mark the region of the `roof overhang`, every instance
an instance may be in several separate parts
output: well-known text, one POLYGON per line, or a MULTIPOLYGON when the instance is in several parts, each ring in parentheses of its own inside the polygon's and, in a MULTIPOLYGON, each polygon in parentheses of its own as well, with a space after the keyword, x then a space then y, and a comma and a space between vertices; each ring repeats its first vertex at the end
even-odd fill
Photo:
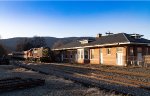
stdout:
POLYGON ((99 47, 111 46, 118 45, 128 45, 132 44, 137 45, 137 44, 142 45, 146 45, 150 46, 150 43, 142 43, 128 42, 120 42, 122 43, 118 43, 106 44, 102 44, 92 45, 86 46, 74 47, 66 48, 54 49, 51 50, 64 50, 75 49, 86 48, 99 47))

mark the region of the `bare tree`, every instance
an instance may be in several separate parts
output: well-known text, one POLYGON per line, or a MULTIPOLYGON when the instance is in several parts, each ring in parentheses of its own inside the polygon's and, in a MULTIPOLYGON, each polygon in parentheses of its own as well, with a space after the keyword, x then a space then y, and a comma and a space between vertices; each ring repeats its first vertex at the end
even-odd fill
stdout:
POLYGON ((31 39, 29 38, 23 38, 25 39, 21 39, 17 41, 16 50, 17 51, 23 51, 31 49, 33 46, 31 43, 31 39))
POLYGON ((37 48, 40 47, 45 47, 47 45, 45 39, 42 37, 35 36, 32 41, 33 47, 37 48))
POLYGON ((45 39, 42 37, 37 37, 37 36, 33 38, 27 38, 18 40, 16 47, 16 51, 23 51, 28 50, 32 48, 46 47, 45 46, 47 45, 45 39))

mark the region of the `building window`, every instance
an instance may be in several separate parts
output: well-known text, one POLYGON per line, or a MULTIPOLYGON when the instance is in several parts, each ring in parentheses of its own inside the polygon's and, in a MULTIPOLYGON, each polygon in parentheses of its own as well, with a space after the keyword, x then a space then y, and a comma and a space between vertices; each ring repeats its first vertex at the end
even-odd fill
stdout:
POLYGON ((134 54, 133 47, 130 47, 130 51, 129 49, 130 53, 130 55, 134 55, 133 52, 134 54))
POLYGON ((89 59, 88 55, 89 53, 88 49, 85 49, 84 54, 85 59, 89 59))
POLYGON ((91 49, 91 57, 90 55, 91 59, 94 59, 94 49, 91 49))
POLYGON ((83 49, 78 49, 78 57, 79 59, 83 59, 84 57, 84 53, 83 49))
POLYGON ((111 48, 107 48, 106 51, 107 54, 111 54, 111 48))

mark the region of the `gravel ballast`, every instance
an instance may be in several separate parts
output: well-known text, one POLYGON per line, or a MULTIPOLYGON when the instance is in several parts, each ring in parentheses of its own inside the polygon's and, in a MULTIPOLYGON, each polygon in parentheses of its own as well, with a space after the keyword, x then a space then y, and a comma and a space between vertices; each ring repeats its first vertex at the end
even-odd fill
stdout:
MULTIPOLYGON (((27 70, 27 69, 14 66, 10 65, 5 65, 1 66, 0 64, 0 78, 13 77, 29 78, 44 79, 46 80, 45 85, 31 88, 15 90, 0 93, 0 96, 111 96, 109 95, 114 96, 112 95, 116 93, 114 91, 108 92, 107 92, 104 90, 100 90, 99 88, 93 87, 86 87, 78 83, 74 83, 73 81, 63 79, 63 78, 58 77, 50 75, 41 74, 37 72, 35 72, 31 70, 27 70)), ((121 96, 121 94, 116 95, 119 96, 121 96)))
POLYGON ((132 94, 138 96, 150 96, 150 91, 139 88, 138 88, 123 86, 115 84, 111 84, 107 82, 102 81, 98 81, 92 80, 88 78, 83 78, 81 77, 77 78, 77 77, 73 75, 69 75, 61 72, 55 71, 51 68, 50 67, 49 65, 42 64, 40 65, 36 64, 38 65, 34 64, 21 64, 21 66, 23 66, 31 68, 35 70, 35 71, 39 71, 39 72, 51 74, 62 77, 63 78, 70 79, 74 81, 76 81, 82 83, 86 83, 87 85, 90 84, 88 85, 93 85, 97 87, 106 89, 111 90, 116 90, 114 91, 118 90, 117 91, 127 94, 126 93, 132 94))

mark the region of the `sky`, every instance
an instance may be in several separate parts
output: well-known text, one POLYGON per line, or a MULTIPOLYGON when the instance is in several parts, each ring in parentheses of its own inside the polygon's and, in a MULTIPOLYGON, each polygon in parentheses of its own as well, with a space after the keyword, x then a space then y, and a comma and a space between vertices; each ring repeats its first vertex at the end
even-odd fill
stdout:
POLYGON ((150 1, 92 1, 56 1, 4 1, 0 1, 0 34, 2 39, 12 38, 15 37, 24 37, 43 36, 56 37, 60 38, 67 37, 78 37, 83 36, 81 37, 90 36, 97 36, 95 35, 101 32, 104 36, 106 32, 118 33, 122 32, 129 33, 138 33, 144 35, 145 38, 150 39, 150 1))

